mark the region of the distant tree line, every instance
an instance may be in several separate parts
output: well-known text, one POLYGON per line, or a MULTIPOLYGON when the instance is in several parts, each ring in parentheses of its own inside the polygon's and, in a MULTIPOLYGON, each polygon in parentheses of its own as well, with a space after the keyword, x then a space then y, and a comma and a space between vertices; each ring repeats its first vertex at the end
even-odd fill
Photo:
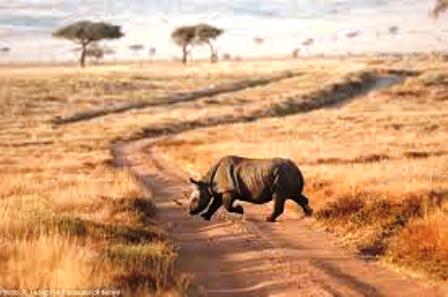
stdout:
MULTIPOLYGON (((102 58, 105 52, 98 47, 96 42, 107 39, 119 39, 125 35, 121 32, 121 27, 102 22, 80 21, 61 28, 54 32, 53 37, 62 38, 72 41, 81 46, 79 62, 82 67, 85 67, 86 57, 92 56, 98 59, 102 58)), ((191 53, 192 49, 195 45, 208 45, 210 50, 210 62, 213 63, 217 62, 218 58, 217 50, 213 44, 213 41, 223 34, 224 30, 207 24, 199 24, 195 25, 178 27, 172 32, 171 37, 175 44, 181 47, 182 53, 182 62, 186 64, 191 53)), ((448 9, 448 0, 437 0, 432 12, 433 17, 437 17, 448 9)), ((132 51, 137 52, 143 49, 143 45, 136 44, 129 47, 132 51)), ((149 54, 152 58, 156 53, 155 48, 151 47, 149 54)), ((256 36, 255 43, 261 43, 265 40, 256 36)), ((298 50, 294 50, 294 55, 298 55, 298 50)), ((2 51, 10 50, 5 48, 2 51)))
MULTIPOLYGON (((79 62, 81 67, 85 67, 87 57, 94 57, 97 59, 103 58, 104 52, 98 46, 96 42, 107 39, 119 39, 125 35, 121 32, 121 27, 102 22, 81 21, 62 27, 53 33, 53 37, 67 39, 81 46, 79 62)), ((188 57, 191 53, 191 48, 197 45, 208 45, 210 49, 210 60, 212 63, 217 62, 218 56, 217 51, 212 42, 223 33, 223 30, 206 24, 199 24, 192 26, 183 26, 174 30, 171 36, 174 42, 182 48, 182 61, 186 65, 188 57)), ((129 45, 129 49, 135 52, 143 50, 144 46, 139 44, 129 45)), ((156 54, 156 49, 151 47, 148 54, 152 57, 156 54)))

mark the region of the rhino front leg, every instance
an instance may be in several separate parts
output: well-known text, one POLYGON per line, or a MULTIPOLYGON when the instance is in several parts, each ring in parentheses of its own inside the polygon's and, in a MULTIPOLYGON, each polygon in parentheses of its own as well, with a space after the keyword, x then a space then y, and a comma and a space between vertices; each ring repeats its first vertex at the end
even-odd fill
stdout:
POLYGON ((276 219, 282 214, 284 210, 285 198, 276 194, 275 194, 273 199, 274 201, 274 207, 271 215, 266 218, 266 221, 271 222, 275 222, 276 219))
POLYGON ((214 197, 212 202, 207 211, 201 215, 205 220, 210 221, 215 212, 222 206, 223 202, 221 197, 214 197))
POLYGON ((227 194, 223 194, 222 199, 224 206, 227 210, 228 211, 232 213, 244 214, 244 210, 242 206, 241 205, 233 206, 233 203, 236 199, 235 195, 230 193, 225 193, 227 194))

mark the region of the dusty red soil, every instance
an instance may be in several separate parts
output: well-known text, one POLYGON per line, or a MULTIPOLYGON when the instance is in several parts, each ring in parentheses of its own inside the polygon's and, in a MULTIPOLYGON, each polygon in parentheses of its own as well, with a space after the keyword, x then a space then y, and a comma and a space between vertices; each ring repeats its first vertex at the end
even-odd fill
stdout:
POLYGON ((289 207, 276 223, 266 223, 263 219, 271 210, 272 205, 259 206, 244 204, 245 214, 243 218, 229 215, 223 212, 213 218, 211 222, 205 222, 199 217, 191 218, 183 207, 170 198, 176 198, 180 204, 186 203, 184 195, 190 188, 184 173, 170 165, 168 161, 161 158, 157 151, 151 144, 155 141, 147 139, 118 145, 114 149, 115 155, 121 164, 130 168, 143 182, 154 198, 158 208, 157 219, 179 243, 180 265, 182 272, 193 275, 203 294, 197 295, 216 296, 257 296, 400 296, 446 296, 447 292, 436 286, 423 285, 408 277, 388 270, 373 261, 368 261, 339 245, 334 237, 326 232, 311 226, 311 219, 306 219, 298 212, 289 207))

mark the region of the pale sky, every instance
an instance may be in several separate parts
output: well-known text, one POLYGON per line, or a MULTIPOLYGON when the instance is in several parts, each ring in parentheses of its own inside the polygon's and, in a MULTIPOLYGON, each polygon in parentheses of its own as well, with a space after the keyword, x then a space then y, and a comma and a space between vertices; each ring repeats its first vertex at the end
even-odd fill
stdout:
MULTIPOLYGON (((0 60, 56 60, 73 58, 67 52, 73 49, 73 45, 66 41, 54 40, 50 33, 59 26, 83 19, 107 21, 122 26, 126 37, 118 41, 107 43, 107 47, 113 47, 118 53, 119 58, 145 58, 149 47, 156 47, 159 57, 169 59, 179 55, 178 50, 169 37, 172 30, 179 25, 192 24, 206 22, 224 29, 226 33, 216 42, 220 52, 243 56, 290 55, 294 49, 299 48, 303 54, 331 54, 353 52, 389 52, 446 50, 448 38, 448 18, 444 14, 438 21, 429 17, 429 12, 434 2, 425 0, 247 0, 88 0, 0 0, 0 47, 11 47, 10 53, 0 53, 0 60), (129 46, 136 43, 144 45, 146 49, 139 54, 135 54, 129 51, 129 46), (304 46, 304 40, 313 39, 312 45, 304 46), (260 44, 253 41, 259 37, 266 41, 260 44), (34 47, 35 51, 29 51, 30 47, 34 47)), ((207 49, 196 49, 199 56, 207 55, 207 49)))

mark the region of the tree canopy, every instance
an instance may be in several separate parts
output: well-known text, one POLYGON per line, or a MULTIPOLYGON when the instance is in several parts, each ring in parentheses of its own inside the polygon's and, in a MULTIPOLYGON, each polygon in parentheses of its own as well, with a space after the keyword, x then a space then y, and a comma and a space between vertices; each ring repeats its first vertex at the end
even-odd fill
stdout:
POLYGON ((215 39, 223 33, 223 30, 206 24, 200 24, 195 26, 195 35, 194 42, 197 43, 207 43, 211 40, 215 39))
POLYGON ((140 51, 144 49, 144 45, 140 44, 133 44, 129 46, 129 49, 133 51, 140 51))
POLYGON ((175 43, 180 46, 188 45, 192 43, 195 37, 195 26, 184 26, 178 28, 173 32, 171 36, 175 43))
POLYGON ((53 33, 53 37, 63 38, 82 44, 97 41, 104 39, 116 39, 120 38, 125 35, 121 31, 121 27, 102 22, 80 21, 69 25, 68 25, 59 29, 53 33))
POLYGON ((224 31, 222 29, 206 24, 197 24, 199 25, 187 26, 182 26, 175 29, 171 35, 174 42, 178 45, 182 47, 183 53, 183 62, 186 63, 187 56, 189 52, 188 47, 195 44, 199 45, 203 44, 207 44, 210 46, 211 54, 211 61, 213 62, 216 58, 216 51, 212 45, 211 40, 213 40, 220 36, 224 31))
POLYGON ((81 21, 68 25, 59 29, 53 33, 53 37, 60 38, 64 38, 72 41, 81 45, 82 47, 80 61, 81 66, 84 67, 88 49, 87 48, 91 43, 105 39, 116 39, 120 38, 125 35, 121 31, 121 27, 106 23, 102 22, 81 21))

